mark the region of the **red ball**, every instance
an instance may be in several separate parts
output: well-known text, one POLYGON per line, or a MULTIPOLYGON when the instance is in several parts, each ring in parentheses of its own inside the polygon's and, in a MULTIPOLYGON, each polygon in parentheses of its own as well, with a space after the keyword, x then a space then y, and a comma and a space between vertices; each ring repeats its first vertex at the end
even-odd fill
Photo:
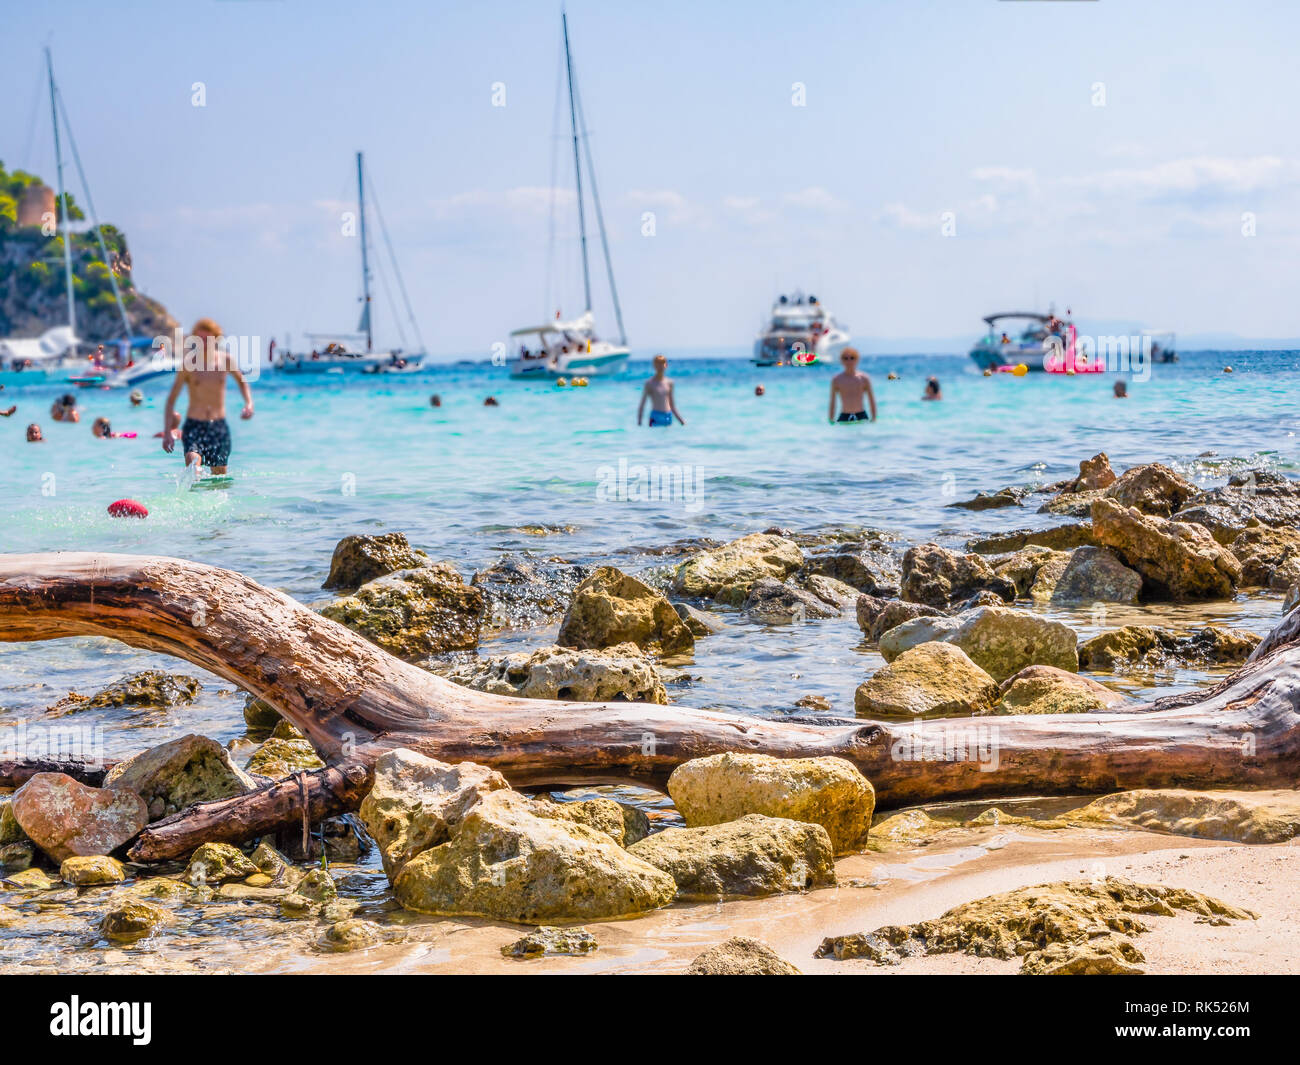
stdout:
POLYGON ((120 499, 110 504, 107 509, 110 516, 117 517, 126 517, 145 518, 148 514, 148 509, 138 502, 130 499, 120 499))

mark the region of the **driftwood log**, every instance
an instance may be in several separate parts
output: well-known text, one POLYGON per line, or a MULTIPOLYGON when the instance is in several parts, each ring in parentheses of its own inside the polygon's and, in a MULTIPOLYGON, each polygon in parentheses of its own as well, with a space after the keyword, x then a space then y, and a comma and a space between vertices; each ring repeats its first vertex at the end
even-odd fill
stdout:
MULTIPOLYGON (((174 558, 84 553, 0 555, 0 640, 12 642, 99 635, 187 660, 265 699, 308 737, 330 768, 309 776, 312 818, 356 808, 366 791, 369 768, 383 751, 404 746, 448 762, 471 760, 497 768, 517 787, 586 782, 630 782, 662 787, 674 767, 690 759, 727 750, 793 756, 837 755, 853 761, 874 785, 880 807, 970 798, 1093 793, 1141 787, 1292 787, 1300 774, 1300 647, 1285 643, 1207 692, 1152 704, 1151 711, 894 722, 859 721, 824 724, 772 720, 653 704, 560 702, 495 696, 462 687, 400 660, 283 594, 234 572, 174 558)), ((301 815, 299 784, 292 779, 236 799, 200 805, 148 828, 131 851, 138 858, 180 857, 205 840, 242 840, 301 815)))

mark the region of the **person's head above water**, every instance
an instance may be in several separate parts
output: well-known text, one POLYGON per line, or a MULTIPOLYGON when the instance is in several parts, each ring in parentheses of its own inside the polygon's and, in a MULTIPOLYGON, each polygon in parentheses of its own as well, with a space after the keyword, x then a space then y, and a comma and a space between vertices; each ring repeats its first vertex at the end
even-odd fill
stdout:
POLYGON ((1114 385, 1113 391, 1116 398, 1127 398, 1127 383, 1122 380, 1117 380, 1114 385))
POLYGON ((761 383, 755 387, 755 396, 763 396, 765 393, 765 388, 761 383))
POLYGON ((129 398, 132 406, 138 406, 142 404, 144 399, 143 393, 139 389, 135 389, 130 394, 129 398))
POLYGON ((58 401, 58 405, 66 409, 75 408, 76 406, 76 399, 74 395, 70 393, 65 393, 58 401))
POLYGON ((32 423, 27 427, 26 434, 26 438, 28 442, 40 442, 44 440, 40 426, 36 423, 32 423))
POLYGON ((488 396, 484 401, 484 406, 493 407, 499 406, 498 400, 493 396, 488 396))
POLYGON ((434 394, 431 396, 430 403, 431 407, 438 408, 443 404, 439 394, 434 394))
POLYGON ((936 395, 940 393, 940 386, 937 377, 932 376, 928 378, 926 385, 926 392, 931 395, 936 395))
POLYGON ((98 417, 92 425, 92 433, 97 438, 108 438, 112 436, 111 425, 108 418, 104 417, 98 417))

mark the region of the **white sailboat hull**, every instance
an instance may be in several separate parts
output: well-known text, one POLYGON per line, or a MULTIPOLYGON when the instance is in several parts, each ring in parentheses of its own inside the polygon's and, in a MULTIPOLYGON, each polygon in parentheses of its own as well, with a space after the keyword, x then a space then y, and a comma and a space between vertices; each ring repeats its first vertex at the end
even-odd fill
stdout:
POLYGON ((630 354, 630 349, 605 343, 594 343, 590 350, 576 353, 557 353, 547 356, 513 359, 508 365, 511 377, 520 379, 535 378, 555 378, 572 375, 587 376, 612 376, 626 369, 630 354))

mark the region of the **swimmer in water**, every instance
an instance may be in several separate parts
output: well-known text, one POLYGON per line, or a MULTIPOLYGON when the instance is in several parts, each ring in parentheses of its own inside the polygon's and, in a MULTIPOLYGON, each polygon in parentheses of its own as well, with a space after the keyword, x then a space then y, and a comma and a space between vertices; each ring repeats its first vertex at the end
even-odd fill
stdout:
POLYGON ((188 408, 181 434, 187 468, 208 466, 213 474, 222 475, 227 472, 231 443, 230 431, 226 421, 225 390, 228 376, 235 378, 244 402, 240 417, 246 420, 253 417, 254 407, 250 388, 231 355, 219 345, 222 330, 210 318, 202 318, 195 325, 190 336, 201 341, 202 351, 190 353, 191 341, 187 339, 186 350, 165 404, 162 446, 167 453, 173 453, 176 438, 170 430, 174 425, 175 405, 182 389, 188 389, 188 408))
POLYGON ((856 422, 876 419, 877 410, 869 376, 859 369, 860 356, 857 350, 847 346, 841 353, 840 360, 844 369, 832 379, 828 417, 829 422, 856 422), (841 406, 841 413, 836 417, 837 398, 841 406), (870 414, 864 408, 864 397, 870 414))
POLYGON ((760 384, 756 386, 754 395, 760 397, 765 395, 765 390, 764 386, 760 384))
POLYGON ((940 385, 938 381, 937 377, 931 376, 927 381, 923 394, 922 399, 928 401, 937 401, 943 398, 940 385))
POLYGON ((645 381, 638 410, 638 425, 642 425, 645 406, 648 399, 652 405, 649 422, 649 427, 663 427, 672 426, 674 416, 681 425, 686 424, 675 406, 674 382, 666 376, 667 360, 663 354, 656 354, 653 360, 654 375, 645 381))
POLYGON ((431 396, 430 403, 431 407, 436 408, 440 408, 443 403, 439 394, 435 394, 431 396))
POLYGON ((139 406, 143 404, 144 398, 142 391, 135 389, 130 394, 129 398, 130 402, 133 407, 139 406))
POLYGON ((490 396, 485 399, 483 406, 488 407, 497 407, 500 405, 498 400, 494 396, 490 396))
POLYGON ((44 438, 40 426, 36 423, 32 423, 27 427, 26 434, 26 438, 27 442, 43 442, 44 438))
POLYGON ((80 419, 80 413, 77 408, 75 396, 69 393, 56 400, 51 409, 51 415, 54 421, 78 423, 80 419))
POLYGON ((1113 392, 1115 398, 1127 398, 1128 394, 1126 381, 1119 380, 1114 383, 1113 392))

